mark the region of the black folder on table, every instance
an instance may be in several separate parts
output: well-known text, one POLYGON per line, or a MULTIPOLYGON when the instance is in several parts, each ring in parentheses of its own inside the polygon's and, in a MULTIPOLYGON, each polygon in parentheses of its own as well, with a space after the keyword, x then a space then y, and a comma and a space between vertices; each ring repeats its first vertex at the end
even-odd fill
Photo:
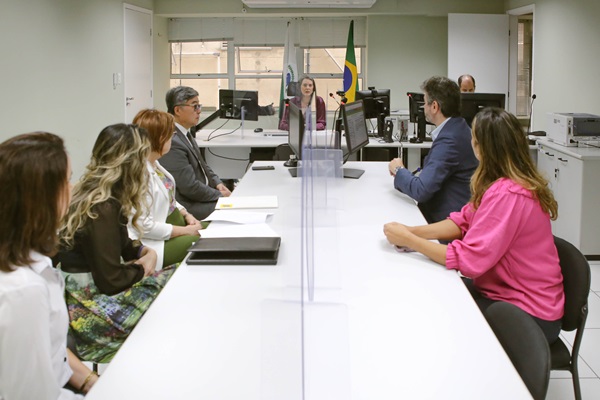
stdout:
POLYGON ((191 253, 187 260, 187 264, 194 265, 276 265, 281 239, 280 237, 228 237, 226 238, 201 238, 192 245, 187 251, 191 253))

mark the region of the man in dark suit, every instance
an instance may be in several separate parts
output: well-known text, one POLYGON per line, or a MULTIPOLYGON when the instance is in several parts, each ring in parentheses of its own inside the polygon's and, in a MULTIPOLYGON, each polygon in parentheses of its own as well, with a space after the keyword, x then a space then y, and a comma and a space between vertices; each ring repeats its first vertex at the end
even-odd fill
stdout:
POLYGON ((405 169, 401 159, 397 158, 389 162, 389 170, 394 179, 394 187, 417 201, 420 209, 428 223, 438 222, 448 217, 451 212, 458 211, 470 200, 470 179, 478 165, 471 144, 471 130, 465 121, 460 115, 460 90, 457 83, 444 77, 432 77, 423 83, 421 87, 425 101, 424 109, 427 120, 437 126, 431 134, 433 141, 432 146, 423 164, 422 170, 417 177, 405 169))
POLYGON ((209 166, 202 156, 200 150, 191 134, 190 129, 198 124, 201 110, 197 91, 189 87, 179 86, 169 90, 166 95, 166 102, 168 110, 174 117, 176 129, 173 137, 170 151, 161 157, 160 162, 174 177, 176 184, 176 199, 180 203, 199 220, 206 218, 214 209, 218 198, 222 196, 228 197, 231 193, 209 166))

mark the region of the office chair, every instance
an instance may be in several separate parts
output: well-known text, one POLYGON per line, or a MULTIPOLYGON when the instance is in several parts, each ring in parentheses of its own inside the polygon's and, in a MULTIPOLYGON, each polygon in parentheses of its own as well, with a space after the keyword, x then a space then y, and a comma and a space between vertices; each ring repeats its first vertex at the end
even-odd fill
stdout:
POLYGON ((545 399, 549 384, 551 363, 551 354, 547 340, 543 332, 531 316, 513 304, 502 302, 497 302, 486 308, 485 317, 511 361, 535 400, 541 400, 545 399))
POLYGON ((287 161, 294 153, 290 146, 286 143, 284 144, 278 145, 275 149, 275 154, 274 152, 273 160, 278 161, 287 161))
POLYGON ((576 400, 581 400, 581 393, 577 362, 585 324, 588 312, 588 298, 591 282, 591 274, 589 265, 585 257, 575 246, 561 238, 553 237, 557 248, 562 272, 565 297, 565 303, 562 327, 563 332, 577 330, 571 353, 560 337, 550 347, 552 359, 551 370, 566 370, 571 372, 576 400))

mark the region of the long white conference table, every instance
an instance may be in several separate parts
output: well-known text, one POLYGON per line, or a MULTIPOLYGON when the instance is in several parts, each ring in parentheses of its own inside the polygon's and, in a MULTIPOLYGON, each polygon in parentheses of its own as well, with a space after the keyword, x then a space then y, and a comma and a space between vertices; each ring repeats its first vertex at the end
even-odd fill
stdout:
POLYGON ((86 399, 93 400, 146 399, 234 399, 239 400, 312 399, 531 399, 528 391, 456 273, 436 264, 416 253, 399 253, 386 240, 382 231, 384 222, 398 221, 408 224, 423 224, 423 219, 413 201, 393 189, 386 162, 349 163, 350 167, 365 169, 361 179, 340 179, 327 187, 326 206, 312 214, 326 216, 315 224, 315 289, 313 303, 307 300, 306 290, 300 290, 300 212, 302 201, 302 178, 292 178, 280 162, 256 162, 255 165, 275 165, 275 170, 248 171, 232 195, 278 195, 278 208, 270 210, 269 226, 283 238, 277 266, 193 266, 183 263, 119 351, 86 399))

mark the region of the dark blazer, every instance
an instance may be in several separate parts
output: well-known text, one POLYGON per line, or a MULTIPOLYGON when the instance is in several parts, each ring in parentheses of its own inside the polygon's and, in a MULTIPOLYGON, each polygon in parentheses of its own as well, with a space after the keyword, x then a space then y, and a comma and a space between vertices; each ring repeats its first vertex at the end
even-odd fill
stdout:
POLYGON ((434 141, 430 150, 424 161, 422 170, 419 176, 415 176, 409 171, 405 169, 399 170, 394 180, 394 187, 417 201, 420 209, 428 223, 438 222, 448 217, 451 212, 458 211, 470 200, 470 179, 478 164, 471 145, 471 130, 463 118, 459 117, 452 117, 446 123, 434 141))
POLYGON ((206 218, 214 209, 218 198, 222 196, 220 192, 216 187, 221 181, 208 165, 202 156, 196 143, 190 144, 184 132, 181 132, 178 127, 173 137, 170 151, 162 156, 160 160, 161 165, 173 175, 176 183, 176 199, 180 203, 199 220, 206 218), (206 184, 204 181, 204 175, 201 170, 204 170, 207 180, 206 184))

